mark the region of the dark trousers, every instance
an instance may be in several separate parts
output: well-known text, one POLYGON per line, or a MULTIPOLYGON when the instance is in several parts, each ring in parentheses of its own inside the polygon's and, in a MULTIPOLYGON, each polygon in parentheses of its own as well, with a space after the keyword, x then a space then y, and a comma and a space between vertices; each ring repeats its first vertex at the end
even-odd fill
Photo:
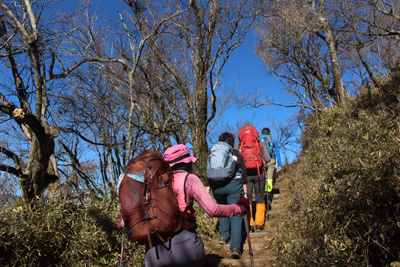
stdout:
POLYGON ((197 267, 203 266, 205 259, 205 252, 203 243, 200 237, 197 236, 196 233, 187 230, 183 230, 174 236, 173 236, 171 240, 164 243, 160 244, 154 246, 146 252, 145 263, 145 267, 179 266, 182 267, 184 266, 197 267))
MULTIPOLYGON (((220 217, 219 219, 220 237, 230 237, 230 248, 240 248, 241 243, 242 225, 241 214, 236 215, 231 217, 220 217)), ((240 195, 243 191, 243 185, 237 180, 232 179, 229 183, 223 186, 211 186, 213 193, 214 197, 218 204, 233 204, 237 202, 240 197, 240 195)))
MULTIPOLYGON (((265 187, 265 176, 264 178, 262 171, 260 174, 260 178, 257 173, 254 175, 249 175, 248 171, 247 181, 248 179, 247 188, 247 195, 250 201, 252 200, 253 188, 255 192, 255 197, 256 203, 264 203, 265 187)), ((253 174, 253 173, 249 173, 251 174, 253 174)))

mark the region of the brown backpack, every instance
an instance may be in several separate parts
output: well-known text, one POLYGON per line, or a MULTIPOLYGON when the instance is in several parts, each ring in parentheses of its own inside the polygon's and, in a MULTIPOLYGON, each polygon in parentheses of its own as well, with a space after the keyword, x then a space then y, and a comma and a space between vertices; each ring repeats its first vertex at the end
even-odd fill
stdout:
POLYGON ((119 189, 119 196, 121 207, 122 217, 125 223, 128 238, 132 241, 137 241, 141 244, 149 243, 150 249, 152 246, 152 239, 155 237, 164 242, 170 239, 171 235, 181 230, 183 225, 183 219, 180 212, 175 194, 172 188, 172 179, 173 177, 168 164, 164 159, 162 155, 151 150, 147 150, 129 162, 123 174, 120 178, 119 189))

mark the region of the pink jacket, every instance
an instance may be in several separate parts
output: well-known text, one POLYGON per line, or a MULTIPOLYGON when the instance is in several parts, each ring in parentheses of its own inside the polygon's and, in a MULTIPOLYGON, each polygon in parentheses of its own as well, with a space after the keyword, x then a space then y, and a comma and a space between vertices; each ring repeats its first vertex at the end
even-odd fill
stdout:
POLYGON ((238 204, 226 205, 221 205, 216 203, 207 191, 200 179, 194 174, 189 174, 187 178, 186 185, 186 200, 185 202, 184 182, 187 172, 183 171, 178 171, 173 174, 174 175, 173 184, 173 188, 176 194, 180 210, 183 211, 185 210, 187 204, 193 199, 200 205, 209 216, 214 217, 230 217, 235 215, 241 213, 241 208, 238 204))

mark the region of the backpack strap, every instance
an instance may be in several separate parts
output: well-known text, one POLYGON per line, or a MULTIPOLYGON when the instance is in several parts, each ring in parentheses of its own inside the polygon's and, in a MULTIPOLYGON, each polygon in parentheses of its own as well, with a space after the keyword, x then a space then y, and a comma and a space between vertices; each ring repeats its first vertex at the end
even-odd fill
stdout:
POLYGON ((261 165, 257 168, 258 174, 259 179, 261 177, 259 169, 262 167, 263 167, 263 176, 265 176, 265 164, 264 159, 263 152, 261 144, 261 142, 258 138, 257 143, 259 154, 260 158, 261 156, 262 161, 261 165))
POLYGON ((195 230, 197 227, 196 220, 194 216, 195 211, 193 208, 193 200, 192 198, 189 202, 187 199, 186 188, 186 184, 189 173, 188 173, 185 178, 184 183, 184 197, 186 205, 185 209, 182 212, 182 217, 181 215, 182 223, 182 228, 191 231, 195 231, 195 230), (189 210, 192 213, 188 213, 189 210))
MULTIPOLYGON (((148 180, 149 176, 149 173, 151 177, 151 174, 149 168, 149 161, 146 161, 145 164, 144 186, 144 190, 143 195, 144 193, 146 203, 150 202, 149 195, 147 194, 148 186, 147 186, 149 182, 148 180)), ((146 233, 148 241, 149 247, 151 248, 153 247, 151 237, 150 229, 148 227, 147 229, 147 233, 146 233)), ((147 215, 148 217, 148 214, 147 215)))
POLYGON ((265 176, 265 168, 266 170, 265 165, 265 160, 262 148, 261 141, 259 141, 259 144, 260 152, 262 160, 263 172, 263 176, 265 176))
POLYGON ((147 197, 146 198, 146 202, 147 204, 150 200, 149 201, 147 194, 146 196, 147 191, 146 193, 148 186, 148 175, 150 171, 149 170, 149 163, 150 162, 146 161, 145 166, 144 183, 143 192, 143 196, 147 197))
POLYGON ((147 236, 149 247, 152 248, 153 247, 151 239, 150 231, 147 227, 147 236))
POLYGON ((184 181, 184 195, 185 203, 187 203, 187 205, 184 211, 184 213, 185 213, 191 209, 193 205, 193 200, 189 200, 191 201, 188 203, 186 197, 187 196, 186 193, 186 185, 187 179, 189 175, 189 173, 187 173, 187 174, 184 181))

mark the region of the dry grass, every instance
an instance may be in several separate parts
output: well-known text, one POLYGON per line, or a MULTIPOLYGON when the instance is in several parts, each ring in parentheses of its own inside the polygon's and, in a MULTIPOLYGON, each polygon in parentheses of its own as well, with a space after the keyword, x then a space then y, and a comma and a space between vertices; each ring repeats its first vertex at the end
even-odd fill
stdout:
MULTIPOLYGON (((106 266, 110 265, 117 266, 119 262, 120 246, 121 237, 117 225, 119 218, 119 209, 116 203, 111 207, 105 202, 92 202, 85 207, 72 202, 39 204, 34 211, 20 207, 1 211, 0 250, 0 261, 3 266, 106 266)), ((135 244, 127 242, 125 256, 134 260, 143 260, 142 249, 135 244)))
MULTIPOLYGON (((39 204, 34 211, 28 210, 21 206, 0 211, 0 260, 1 266, 118 266, 120 261, 121 241, 121 233, 117 226, 120 216, 119 204, 117 199, 110 204, 109 199, 105 199, 101 202, 91 199, 85 207, 74 202, 58 203, 47 203, 39 204)), ((144 247, 126 239, 123 260, 124 266, 144 266, 144 247)), ((216 219, 209 218, 202 210, 197 207, 199 228, 198 232, 204 239, 215 238, 216 219)))
POLYGON ((391 261, 399 260, 400 246, 400 179, 399 175, 400 157, 400 113, 398 80, 396 76, 392 83, 387 82, 382 89, 369 92, 361 92, 360 97, 353 102, 351 114, 347 115, 335 107, 327 109, 324 113, 309 118, 302 139, 304 147, 300 160, 288 168, 289 172, 285 174, 286 179, 290 179, 291 208, 285 230, 276 244, 281 256, 282 265, 291 266, 388 266, 391 261))

